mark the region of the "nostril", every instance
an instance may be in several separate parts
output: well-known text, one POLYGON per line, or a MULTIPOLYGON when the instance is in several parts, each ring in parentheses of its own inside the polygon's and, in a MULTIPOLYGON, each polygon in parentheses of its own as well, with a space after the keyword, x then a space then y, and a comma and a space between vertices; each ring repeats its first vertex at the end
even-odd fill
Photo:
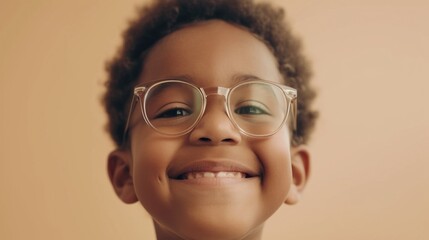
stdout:
MULTIPOLYGON (((208 143, 212 142, 212 139, 211 139, 207 137, 203 137, 199 138, 199 141, 208 143)), ((226 139, 222 139, 221 142, 229 142, 227 143, 231 142, 233 142, 235 141, 231 138, 224 138, 226 139)))
POLYGON ((202 142, 211 142, 211 139, 206 137, 202 137, 198 139, 202 142))

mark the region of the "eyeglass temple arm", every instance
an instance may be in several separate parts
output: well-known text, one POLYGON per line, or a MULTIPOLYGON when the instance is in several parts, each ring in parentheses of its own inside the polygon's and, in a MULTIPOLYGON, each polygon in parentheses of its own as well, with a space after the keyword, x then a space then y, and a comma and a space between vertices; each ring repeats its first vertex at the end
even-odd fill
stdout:
POLYGON ((297 90, 293 88, 287 86, 283 86, 283 90, 288 98, 290 99, 291 103, 291 109, 290 111, 292 115, 292 124, 293 130, 296 130, 297 128, 297 90))
POLYGON ((297 128, 297 98, 295 98, 291 100, 292 102, 291 101, 292 109, 293 125, 293 129, 296 130, 297 128))
POLYGON ((136 95, 134 94, 130 105, 130 109, 128 115, 126 124, 124 130, 122 138, 122 144, 125 144, 128 131, 131 117, 133 110, 138 100, 136 97, 136 95))

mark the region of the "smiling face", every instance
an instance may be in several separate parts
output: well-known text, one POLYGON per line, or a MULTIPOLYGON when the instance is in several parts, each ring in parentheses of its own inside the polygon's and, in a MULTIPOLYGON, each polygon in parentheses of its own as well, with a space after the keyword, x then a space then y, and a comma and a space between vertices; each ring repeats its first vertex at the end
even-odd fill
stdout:
MULTIPOLYGON (((271 137, 263 138, 246 137, 232 124, 225 111, 223 95, 209 95, 204 115, 192 131, 179 137, 168 137, 155 131, 142 120, 140 109, 135 108, 131 119, 132 127, 130 131, 131 145, 130 150, 115 150, 109 157, 109 174, 116 191, 123 201, 130 203, 138 200, 154 219, 158 239, 260 239, 263 224, 288 198, 291 203, 296 202, 296 196, 304 185, 308 166, 308 156, 304 148, 290 149, 290 140, 289 131, 286 125, 271 137), (291 160, 291 156, 297 156, 297 163, 291 160)), ((159 41, 151 50, 146 57, 139 84, 162 79, 181 79, 202 88, 217 87, 230 87, 249 76, 283 84, 284 82, 278 70, 275 59, 267 46, 247 31, 219 20, 212 20, 194 24, 176 31, 159 41)))

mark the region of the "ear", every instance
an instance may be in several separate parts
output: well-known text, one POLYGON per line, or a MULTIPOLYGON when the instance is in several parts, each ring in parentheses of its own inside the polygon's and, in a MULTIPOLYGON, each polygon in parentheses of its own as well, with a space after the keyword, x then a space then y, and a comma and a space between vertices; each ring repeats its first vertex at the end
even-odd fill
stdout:
POLYGON ((117 149, 110 153, 107 160, 107 168, 109 177, 112 185, 118 197, 125 203, 133 203, 138 201, 137 197, 134 190, 133 180, 130 168, 131 160, 131 156, 129 151, 117 149))
POLYGON ((304 145, 300 145, 295 147, 292 147, 291 152, 291 160, 292 168, 293 182, 285 203, 290 205, 295 204, 298 202, 304 189, 309 177, 310 169, 310 154, 308 148, 304 145))

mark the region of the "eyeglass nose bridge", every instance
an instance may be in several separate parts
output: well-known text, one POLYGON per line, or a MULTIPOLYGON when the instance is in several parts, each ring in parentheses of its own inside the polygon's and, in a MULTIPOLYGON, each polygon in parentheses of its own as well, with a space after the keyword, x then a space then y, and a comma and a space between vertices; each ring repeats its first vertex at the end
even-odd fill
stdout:
POLYGON ((230 91, 230 88, 220 87, 220 86, 218 87, 200 88, 201 90, 204 94, 206 98, 209 96, 216 95, 220 95, 224 96, 224 97, 226 101, 228 95, 230 91))
POLYGON ((217 96, 215 95, 223 96, 224 98, 223 104, 224 110, 226 114, 229 119, 233 124, 234 125, 236 125, 233 120, 230 116, 228 106, 227 107, 228 96, 230 92, 231 89, 229 88, 223 87, 217 86, 219 87, 215 87, 201 88, 200 89, 204 96, 204 106, 202 110, 203 111, 200 117, 201 118, 202 118, 206 111, 207 99, 210 96, 217 96))
POLYGON ((235 120, 231 117, 231 115, 229 107, 228 108, 229 95, 232 89, 230 88, 218 86, 219 87, 215 87, 199 88, 204 97, 203 101, 204 101, 200 116, 199 115, 198 119, 193 125, 190 129, 190 131, 196 127, 207 112, 207 105, 208 97, 211 96, 222 96, 224 97, 223 104, 223 110, 227 118, 237 131, 242 133, 246 135, 235 120))
MULTIPOLYGON (((228 96, 231 89, 229 88, 223 87, 217 86, 219 87, 215 87, 201 88, 200 89, 204 96, 204 104, 205 106, 207 103, 207 99, 210 95, 211 96, 219 95, 224 97, 224 109, 229 119, 233 122, 229 114, 229 111, 227 106, 228 96)), ((204 107, 202 116, 204 114, 206 110, 204 105, 204 107)))

